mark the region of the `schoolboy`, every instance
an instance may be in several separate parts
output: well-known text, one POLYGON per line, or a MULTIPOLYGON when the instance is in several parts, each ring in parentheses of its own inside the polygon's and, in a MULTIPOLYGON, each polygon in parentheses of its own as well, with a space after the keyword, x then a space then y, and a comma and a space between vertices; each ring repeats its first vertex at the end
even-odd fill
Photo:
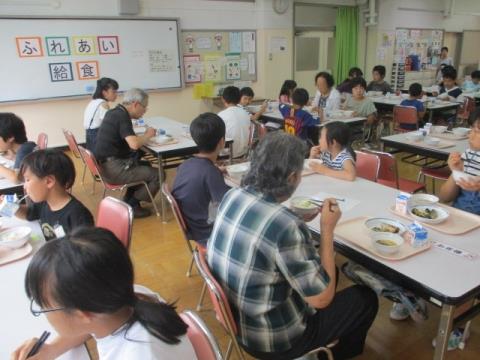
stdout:
POLYGON ((13 169, 3 165, 0 165, 0 176, 5 178, 15 183, 19 181, 18 173, 21 164, 25 156, 32 152, 37 145, 33 142, 27 140, 26 132, 24 123, 19 117, 12 113, 1 112, 0 115, 0 150, 5 158, 13 161, 13 169))
POLYGON ((233 139, 233 158, 238 158, 243 156, 247 153, 249 141, 250 123, 250 115, 243 109, 238 106, 240 99, 240 90, 234 86, 228 86, 223 90, 222 97, 222 101, 225 107, 226 108, 217 114, 221 117, 224 122, 226 129, 226 137, 232 139, 233 139))
POLYGON ((385 66, 381 65, 377 65, 373 67, 372 74, 373 79, 368 85, 366 89, 368 91, 380 91, 384 94, 388 93, 392 93, 393 91, 389 83, 384 80, 386 72, 386 70, 385 66))
POLYGON ((307 105, 309 98, 308 91, 302 88, 296 88, 292 94, 292 105, 284 104, 279 104, 279 109, 284 119, 284 128, 287 133, 298 136, 304 140, 310 139, 314 144, 318 143, 318 133, 314 131, 319 123, 319 119, 314 117, 302 108, 307 105))
POLYGON ((72 188, 75 181, 75 170, 73 162, 69 157, 59 150, 48 149, 33 152, 24 158, 20 171, 24 179, 24 189, 31 202, 26 205, 21 205, 15 216, 31 221, 39 220, 45 239, 49 240, 63 237, 77 227, 83 225, 94 226, 93 216, 85 206, 67 191, 72 188))
MULTIPOLYGON (((412 83, 409 87, 409 98, 401 101, 400 105, 404 106, 408 106, 415 107, 417 111, 417 115, 419 122, 421 122, 426 112, 423 103, 419 99, 422 97, 423 93, 422 89, 422 85, 418 83, 412 83)), ((408 130, 414 130, 418 127, 413 124, 401 124, 401 127, 408 130)))
POLYGON ((225 144, 225 124, 219 116, 213 113, 204 113, 195 118, 190 126, 190 134, 198 147, 199 153, 184 162, 178 167, 173 186, 172 194, 178 203, 186 222, 190 237, 201 245, 205 246, 212 230, 217 208, 224 195, 229 189, 224 180, 222 172, 214 163, 225 144))
MULTIPOLYGON (((254 97, 254 93, 252 88, 248 87, 242 87, 244 88, 240 89, 240 94, 241 98, 240 99, 239 106, 246 110, 246 111, 250 113, 247 109, 247 108, 251 103, 254 97)), ((258 111, 250 114, 250 120, 253 121, 258 121, 259 118, 264 114, 266 110, 268 105, 268 101, 264 101, 264 102, 260 107, 258 111)))

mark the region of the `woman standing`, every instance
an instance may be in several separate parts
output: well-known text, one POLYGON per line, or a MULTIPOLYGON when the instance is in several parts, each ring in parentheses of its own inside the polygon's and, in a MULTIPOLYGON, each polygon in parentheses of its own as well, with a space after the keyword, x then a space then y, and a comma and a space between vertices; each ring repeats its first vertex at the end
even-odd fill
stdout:
POLYGON ((97 81, 97 87, 93 96, 93 98, 87 106, 84 113, 84 127, 86 131, 86 148, 93 152, 95 151, 96 138, 98 130, 105 115, 109 108, 108 102, 112 102, 116 100, 117 96, 117 91, 119 87, 118 82, 110 78, 102 78, 97 81))
POLYGON ((324 119, 325 112, 337 110, 340 108, 341 98, 339 91, 333 87, 334 85, 334 80, 332 75, 327 72, 321 72, 316 75, 315 80, 317 91, 312 104, 313 106, 312 111, 318 112, 320 119, 324 119))

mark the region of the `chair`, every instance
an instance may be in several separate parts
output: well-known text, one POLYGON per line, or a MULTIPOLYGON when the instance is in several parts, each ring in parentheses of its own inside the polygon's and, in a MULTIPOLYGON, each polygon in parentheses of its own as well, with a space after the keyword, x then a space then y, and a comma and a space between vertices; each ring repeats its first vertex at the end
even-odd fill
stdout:
POLYGON ((188 325, 187 336, 193 347, 198 360, 222 360, 223 358, 216 339, 203 321, 195 312, 187 310, 179 314, 184 322, 188 325))
POLYGON ((398 173, 397 161, 393 155, 389 153, 385 152, 376 151, 368 149, 361 149, 365 152, 369 152, 379 157, 380 161, 380 166, 378 175, 377 182, 383 185, 398 189, 404 192, 410 193, 414 193, 420 191, 426 192, 425 184, 419 183, 418 181, 414 181, 400 177, 398 173))
POLYGON ((400 125, 415 125, 415 129, 418 129, 418 116, 416 108, 412 106, 407 106, 397 105, 393 107, 393 113, 394 131, 402 133, 412 131, 412 129, 403 129, 400 125))
POLYGON ((123 184, 112 184, 106 181, 101 174, 99 166, 94 155, 90 151, 86 149, 81 146, 77 146, 81 155, 84 160, 87 167, 91 173, 94 178, 101 182, 104 188, 102 198, 104 198, 107 190, 118 191, 122 191, 127 188, 134 186, 140 185, 144 185, 150 198, 153 206, 158 217, 160 216, 157 206, 151 193, 145 181, 139 181, 131 183, 123 184))
POLYGON ((240 360, 244 360, 245 358, 244 354, 237 341, 236 337, 238 330, 227 298, 223 290, 211 273, 205 257, 205 253, 199 252, 196 248, 193 254, 196 265, 200 274, 204 280, 211 298, 216 316, 217 319, 225 330, 230 338, 227 350, 224 356, 225 360, 229 360, 233 347, 235 349, 240 360))
POLYGON ((355 151, 356 155, 356 172, 358 176, 371 181, 376 182, 378 177, 380 165, 380 160, 378 156, 372 153, 368 152, 359 151, 355 151))
POLYGON ((465 95, 463 104, 460 107, 457 114, 457 123, 464 125, 467 125, 471 114, 475 111, 475 99, 471 97, 465 95))
MULTIPOLYGON (((185 220, 176 200, 169 189, 169 186, 165 181, 162 185, 162 192, 169 204, 172 212, 182 232, 183 237, 187 245, 188 249, 191 254, 191 259, 186 275, 188 277, 190 277, 194 261, 194 249, 191 242, 195 240, 189 238, 188 229, 185 220)), ((204 283, 201 293, 196 309, 200 312, 203 300, 206 290, 206 286, 204 283)), ((195 249, 200 249, 201 252, 205 253, 206 249, 201 245, 195 242, 195 249)))
MULTIPOLYGON (((84 180, 86 172, 86 166, 85 162, 82 157, 78 148, 78 144, 74 135, 69 130, 63 129, 62 130, 65 138, 67 142, 69 148, 72 153, 76 158, 81 159, 83 165, 82 184, 84 184, 84 180)), ((95 181, 94 179, 94 183, 95 185, 95 181)))
POLYGON ((113 197, 109 196, 102 199, 98 207, 97 214, 96 226, 107 229, 114 233, 117 238, 122 242, 127 249, 129 249, 132 235, 133 215, 133 211, 130 205, 113 197))
POLYGON ((417 179, 417 182, 421 182, 423 178, 423 182, 426 186, 426 178, 432 178, 432 193, 435 194, 435 181, 438 180, 447 181, 451 174, 451 170, 446 166, 444 165, 440 167, 424 167, 420 169, 417 179))
POLYGON ((40 132, 37 138, 37 143, 38 149, 42 150, 47 148, 48 142, 48 136, 46 133, 40 132))

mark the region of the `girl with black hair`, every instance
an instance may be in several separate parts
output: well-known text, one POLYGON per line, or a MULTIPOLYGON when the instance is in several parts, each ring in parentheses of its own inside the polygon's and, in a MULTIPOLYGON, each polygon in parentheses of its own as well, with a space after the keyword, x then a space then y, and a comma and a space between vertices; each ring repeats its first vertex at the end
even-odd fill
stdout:
POLYGON ((285 80, 283 84, 282 85, 279 96, 279 102, 282 103, 291 104, 292 102, 291 95, 292 97, 293 92, 297 87, 297 83, 293 80, 285 80))
POLYGON ((93 152, 95 151, 96 138, 98 130, 106 113, 110 109, 108 103, 109 102, 114 102, 117 97, 117 91, 119 87, 118 82, 110 78, 102 78, 97 81, 97 86, 91 100, 87 106, 84 113, 84 127, 86 131, 86 148, 93 152))
POLYGON ((319 159, 322 161, 310 161, 308 166, 317 173, 344 180, 354 181, 356 177, 355 160, 355 153, 351 147, 350 138, 350 131, 348 125, 342 122, 336 121, 325 124, 321 131, 320 142, 319 146, 312 147, 310 151, 310 159, 319 159))
MULTIPOLYGON (((32 302, 31 308, 32 314, 37 316, 43 313, 59 335, 53 341, 42 346, 37 355, 28 359, 55 358, 86 341, 91 336, 95 337, 100 360, 121 359, 135 360, 146 359, 197 359, 191 344, 186 336, 187 326, 175 311, 175 306, 165 303, 150 295, 137 295, 134 290, 134 275, 132 262, 126 249, 111 231, 99 228, 79 228, 62 240, 56 240, 46 243, 34 256, 28 267, 25 280, 26 293, 32 302)), ((23 360, 34 344, 35 338, 21 345, 12 355, 13 360, 23 360)))

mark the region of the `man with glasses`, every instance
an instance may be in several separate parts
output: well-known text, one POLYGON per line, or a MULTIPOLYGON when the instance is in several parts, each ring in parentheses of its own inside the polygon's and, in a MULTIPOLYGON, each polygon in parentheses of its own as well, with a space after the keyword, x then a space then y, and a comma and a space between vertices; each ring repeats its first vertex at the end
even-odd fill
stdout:
MULTIPOLYGON (((153 197, 159 191, 158 171, 145 161, 139 161, 139 151, 150 139, 156 135, 156 130, 149 127, 143 135, 137 136, 133 129, 132 120, 141 118, 145 114, 148 104, 148 94, 141 89, 133 88, 124 93, 123 102, 107 112, 98 132, 95 154, 102 170, 102 174, 109 183, 120 184, 145 181, 153 197)), ((150 199, 147 191, 143 185, 128 187, 123 200, 132 206, 135 218, 147 217, 151 214, 150 210, 141 207, 140 201, 149 201, 150 199)))

